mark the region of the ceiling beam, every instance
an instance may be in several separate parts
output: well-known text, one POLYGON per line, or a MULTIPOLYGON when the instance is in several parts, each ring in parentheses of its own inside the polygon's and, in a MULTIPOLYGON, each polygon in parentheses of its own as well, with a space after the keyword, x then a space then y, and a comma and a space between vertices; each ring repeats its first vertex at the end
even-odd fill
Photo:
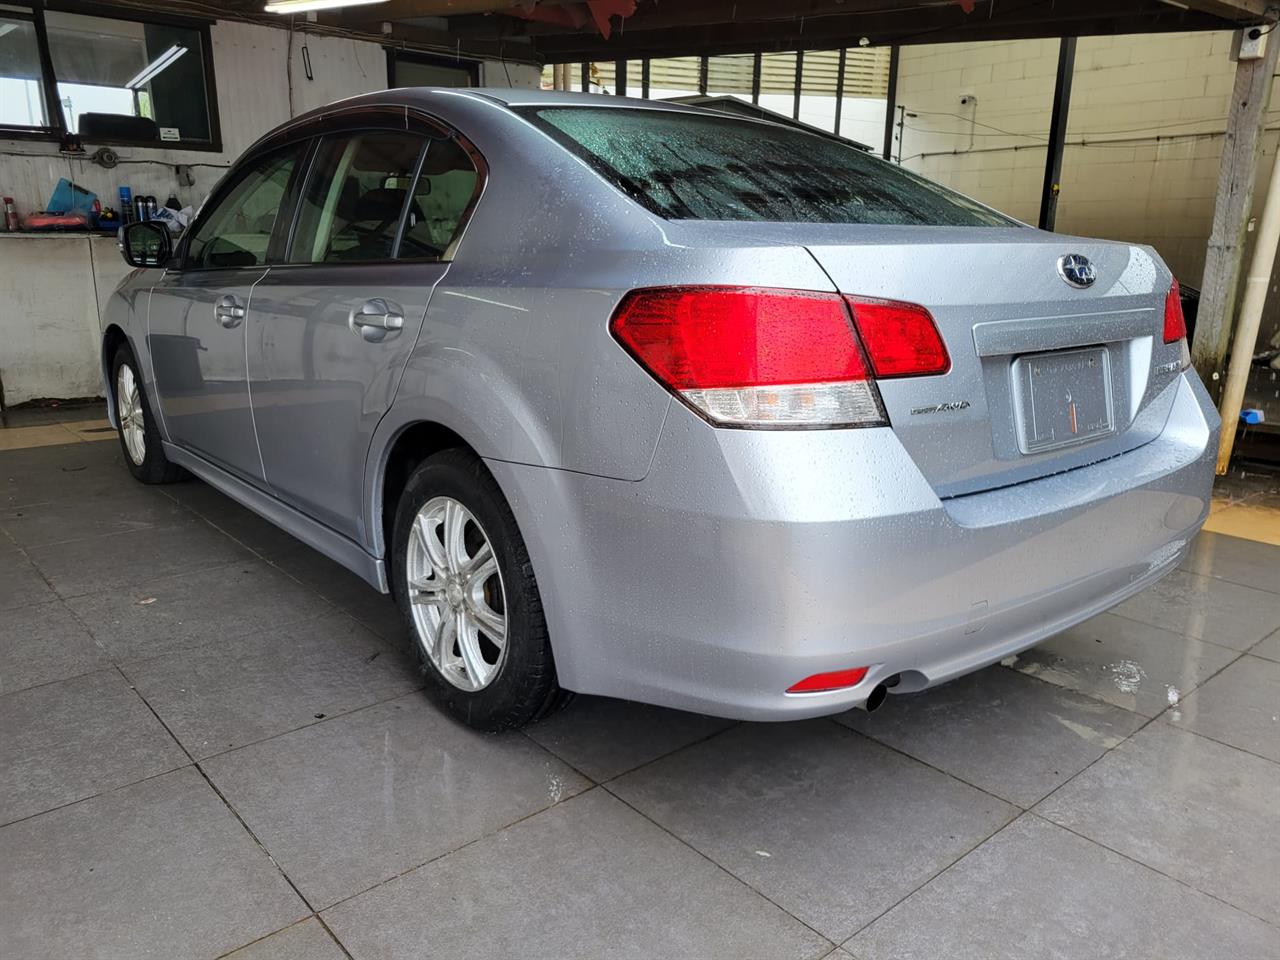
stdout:
POLYGON ((336 14, 344 24, 366 26, 372 23, 434 17, 483 14, 501 11, 515 6, 514 0, 387 0, 385 2, 341 8, 336 14))
POLYGON ((526 37, 506 38, 496 35, 496 31, 483 35, 462 36, 457 33, 409 24, 391 23, 391 34, 382 34, 380 42, 385 46, 391 47, 404 46, 411 49, 429 49, 440 55, 440 50, 454 52, 464 58, 477 59, 505 60, 512 63, 530 63, 540 65, 542 61, 526 37))
POLYGON ((858 46, 864 37, 873 45, 908 44, 1223 29, 1233 25, 1214 15, 1195 10, 1183 10, 1155 0, 1080 0, 1069 8, 1041 0, 1002 0, 991 15, 966 15, 958 5, 901 8, 825 17, 791 24, 740 22, 699 27, 684 26, 639 31, 630 24, 608 42, 592 35, 528 30, 537 51, 548 62, 604 59, 726 54, 858 46))

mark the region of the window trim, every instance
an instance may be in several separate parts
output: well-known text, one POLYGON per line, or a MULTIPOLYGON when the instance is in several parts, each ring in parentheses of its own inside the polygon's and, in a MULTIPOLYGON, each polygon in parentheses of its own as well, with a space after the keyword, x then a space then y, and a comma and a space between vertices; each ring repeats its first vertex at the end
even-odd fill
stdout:
POLYGON ((7 139, 61 142, 70 138, 84 139, 70 131, 57 90, 57 77, 53 64, 45 17, 46 12, 66 13, 139 23, 178 27, 195 31, 200 35, 206 106, 209 122, 210 140, 182 140, 172 141, 113 138, 91 138, 92 144, 204 152, 223 152, 217 87, 211 39, 210 20, 122 8, 110 7, 73 0, 13 0, 18 4, 27 8, 30 14, 14 13, 15 17, 31 20, 35 26, 37 49, 40 61, 42 95, 50 125, 41 127, 12 125, 0 125, 0 138, 7 139))
POLYGON ((184 232, 165 271, 179 275, 198 274, 229 270, 263 272, 278 265, 278 259, 281 255, 282 221, 288 220, 291 225, 296 212, 300 179, 310 168, 315 153, 318 137, 302 136, 283 142, 272 144, 269 148, 255 151, 231 168, 204 203, 198 215, 184 232), (290 175, 268 242, 265 263, 250 266, 236 267, 192 265, 189 260, 189 247, 199 228, 205 224, 229 194, 258 163, 275 153, 282 152, 290 148, 298 148, 298 158, 290 175))
MULTIPOLYGON (((279 262, 270 263, 272 270, 290 270, 314 268, 341 269, 345 267, 440 264, 451 263, 488 185, 490 168, 483 155, 464 134, 435 116, 414 108, 396 105, 354 107, 319 118, 303 120, 300 125, 271 133, 251 149, 253 157, 288 144, 285 134, 293 133, 314 139, 307 161, 307 183, 323 138, 365 132, 411 132, 422 136, 428 145, 433 141, 454 140, 468 156, 476 171, 476 185, 468 202, 459 216, 459 225, 449 245, 440 257, 397 258, 367 261, 336 261, 320 263, 290 263, 286 261, 292 247, 302 189, 300 183, 289 217, 289 234, 279 262), (369 116, 390 109, 390 117, 369 116), (392 117, 399 118, 399 123, 390 122, 392 117)), ((410 194, 416 189, 425 153, 420 156, 410 194)), ((397 253, 404 229, 403 210, 396 245, 397 253)), ((247 155, 241 162, 249 162, 251 156, 247 155)))
POLYGON ((488 184, 490 168, 483 155, 463 133, 432 114, 400 103, 349 107, 324 116, 299 118, 265 135, 250 147, 224 174, 178 242, 168 272, 197 274, 215 270, 238 269, 254 270, 341 269, 347 266, 409 266, 452 262, 488 184), (360 261, 330 262, 322 264, 285 262, 293 237, 304 183, 309 179, 323 136, 364 131, 415 132, 429 141, 452 139, 466 152, 477 172, 477 183, 467 206, 463 209, 455 235, 442 257, 360 261), (187 265, 188 244, 198 228, 239 180, 242 170, 266 156, 296 144, 305 144, 281 205, 284 216, 277 216, 265 264, 249 268, 199 267, 187 265))
POLYGON ((306 175, 299 185, 291 212, 289 228, 280 251, 280 262, 271 266, 286 267, 319 267, 383 265, 400 262, 441 262, 439 258, 418 258, 402 261, 397 257, 405 226, 405 219, 425 158, 433 139, 426 133, 409 129, 375 126, 362 129, 357 128, 328 131, 315 136, 308 161, 306 175), (319 174, 316 162, 327 141, 359 135, 364 133, 410 134, 421 142, 414 162, 411 183, 400 211, 390 258, 365 260, 321 261, 290 262, 302 208, 301 200, 309 187, 313 176, 319 174))

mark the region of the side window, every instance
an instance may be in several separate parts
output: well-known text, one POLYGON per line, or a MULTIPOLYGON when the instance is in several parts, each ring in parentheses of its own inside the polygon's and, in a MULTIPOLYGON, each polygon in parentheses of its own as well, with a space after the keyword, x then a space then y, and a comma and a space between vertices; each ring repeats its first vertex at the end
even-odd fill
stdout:
POLYGON ((455 139, 431 141, 413 195, 399 252, 399 258, 437 259, 443 256, 459 233, 477 186, 478 173, 469 155, 455 139))
POLYGON ((322 143, 302 198, 288 261, 294 263, 350 262, 392 259, 412 181, 425 141, 423 137, 401 132, 367 132, 354 135, 328 138, 322 143))
POLYGON ((197 227, 188 246, 186 266, 197 268, 228 268, 261 266, 266 263, 269 241, 301 148, 292 147, 284 151, 268 155, 250 168, 197 227))

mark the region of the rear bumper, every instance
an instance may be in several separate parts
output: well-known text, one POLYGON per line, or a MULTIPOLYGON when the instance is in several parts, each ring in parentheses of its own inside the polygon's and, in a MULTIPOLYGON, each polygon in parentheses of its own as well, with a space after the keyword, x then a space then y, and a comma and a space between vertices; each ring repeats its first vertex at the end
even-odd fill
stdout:
POLYGON ((1174 568, 1208 513, 1219 418, 1194 374, 1175 380, 1168 423, 1157 439, 1129 453, 1058 475, 988 492, 939 501, 889 429, 797 432, 716 431, 674 405, 646 479, 627 482, 494 461, 489 464, 509 497, 529 547, 546 606, 561 682, 568 688, 743 719, 801 718, 839 712, 862 703, 878 683, 900 674, 899 692, 922 689, 998 661, 1125 599, 1174 568), (852 690, 787 696, 784 689, 814 673, 870 665, 866 679, 852 690))

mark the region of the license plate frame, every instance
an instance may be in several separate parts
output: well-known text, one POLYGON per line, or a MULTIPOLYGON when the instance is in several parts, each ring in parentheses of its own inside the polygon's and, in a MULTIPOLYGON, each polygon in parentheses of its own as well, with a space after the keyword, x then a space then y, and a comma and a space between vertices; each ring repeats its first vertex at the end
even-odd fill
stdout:
POLYGON ((1110 354, 1106 345, 1028 354, 1014 358, 1011 371, 1013 397, 1019 448, 1026 455, 1074 446, 1114 434, 1116 430, 1113 397, 1110 354))

